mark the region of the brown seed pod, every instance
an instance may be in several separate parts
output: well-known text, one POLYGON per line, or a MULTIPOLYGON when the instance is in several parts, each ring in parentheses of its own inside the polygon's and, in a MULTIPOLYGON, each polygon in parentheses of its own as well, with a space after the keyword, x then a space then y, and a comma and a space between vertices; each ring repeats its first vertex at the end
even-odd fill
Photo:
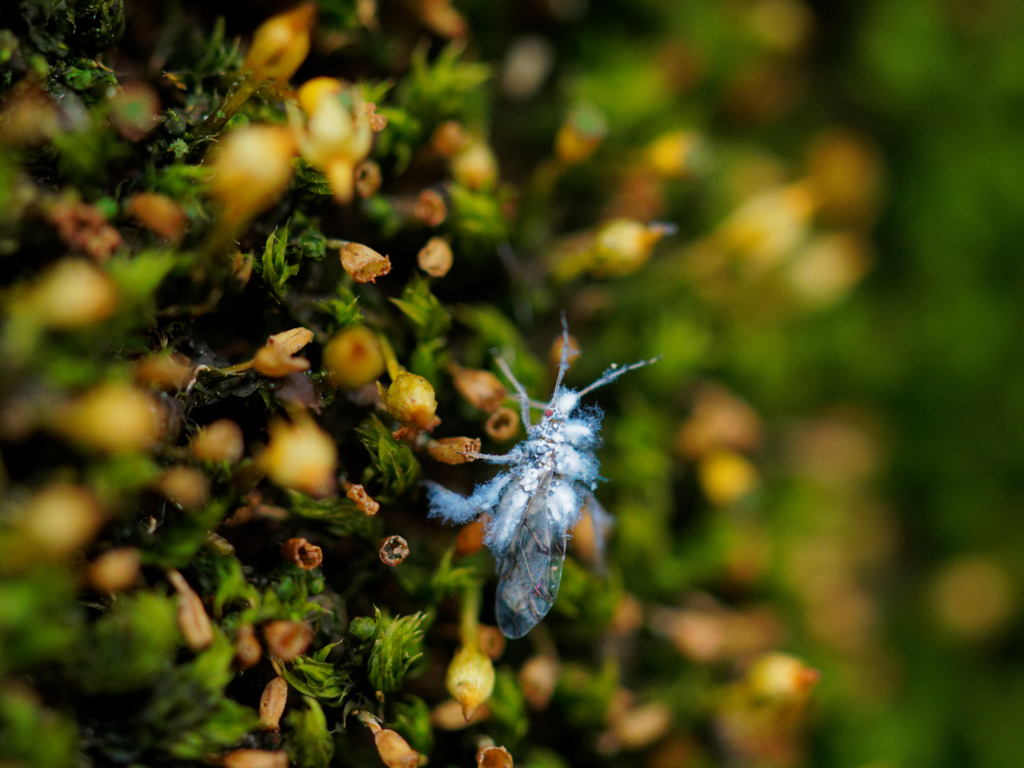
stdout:
POLYGON ((488 419, 485 425, 485 430, 489 437, 499 442, 504 442, 515 436, 519 428, 519 416, 512 408, 502 407, 496 410, 488 419))
POLYGON ((245 670, 257 665, 262 657, 262 648, 256 637, 254 626, 246 624, 240 627, 235 641, 236 657, 240 669, 245 670))
POLYGON ((375 282, 376 278, 386 275, 391 271, 391 263, 388 257, 383 255, 364 245, 356 243, 346 243, 340 250, 341 263, 346 272, 359 283, 375 282))
POLYGON ((277 730, 280 725, 280 720, 286 705, 288 693, 288 685, 283 677, 276 677, 267 684, 261 696, 259 707, 260 722, 259 727, 263 730, 277 730))
POLYGON ((474 553, 480 550, 484 545, 483 541, 486 530, 486 526, 485 517, 471 522, 462 527, 459 532, 456 539, 456 554, 462 556, 466 556, 474 553))
POLYGON ((225 754, 222 760, 223 768, 288 768, 289 762, 287 751, 270 751, 250 749, 239 749, 225 754))
POLYGON ((505 650, 506 642, 505 636, 495 627, 487 625, 480 625, 478 628, 478 641, 480 649, 490 658, 493 660, 499 659, 505 650))
POLYGON ((169 569, 166 576, 178 594, 177 624, 189 647, 193 650, 199 650, 207 647, 213 643, 214 637, 212 625, 203 605, 202 601, 184 578, 177 570, 169 569))
POLYGON ((190 452, 196 458, 207 461, 236 463, 241 459, 244 453, 244 440, 242 431, 236 422, 229 419, 220 419, 199 430, 190 444, 190 452))
POLYGON ((474 461, 481 448, 481 440, 465 437, 454 437, 452 438, 445 438, 428 443, 427 449, 430 456, 436 460, 447 464, 454 465, 474 461))
POLYGON ((513 760, 511 755, 504 747, 491 745, 480 748, 476 754, 477 768, 513 768, 513 760))
POLYGON ((136 194, 127 205, 127 213, 140 225, 164 240, 174 243, 180 242, 186 231, 188 224, 188 218, 183 208, 172 199, 164 195, 149 192, 136 194))
POLYGON ((489 414, 494 413, 506 399, 507 391, 497 376, 489 371, 480 369, 467 369, 453 366, 449 369, 452 376, 453 383, 460 395, 473 406, 489 414))
POLYGON ((263 630, 268 649, 271 653, 283 662, 288 662, 303 654, 313 639, 313 631, 306 622, 280 621, 275 621, 264 625, 263 630))
POLYGON ((439 278, 445 276, 451 269, 453 262, 453 254, 450 246, 444 238, 435 237, 430 239, 427 243, 418 253, 417 260, 419 268, 432 277, 439 278))
POLYGON ((358 484, 351 484, 346 491, 346 496, 355 503, 358 509, 368 516, 376 515, 380 508, 380 504, 369 496, 362 485, 358 484))
POLYGON ((421 191, 414 206, 413 215, 416 220, 429 227, 436 227, 443 223, 447 215, 447 207, 442 196, 436 190, 427 188, 421 191))
POLYGON ((99 591, 110 592, 119 592, 127 590, 137 581, 140 571, 141 559, 139 550, 132 547, 124 547, 109 550, 98 557, 89 566, 87 576, 90 586, 99 591))
POLYGON ((465 129, 458 121, 450 120, 438 124, 431 137, 431 144, 437 153, 446 158, 452 158, 465 147, 469 140, 465 129))
POLYGON ((393 567, 399 564, 409 555, 410 551, 406 540, 400 536, 395 535, 386 538, 382 541, 379 553, 380 558, 383 563, 389 566, 393 567))
POLYGON ((363 198, 368 198, 372 196, 380 189, 382 182, 382 175, 380 167, 377 163, 371 160, 367 160, 357 165, 354 171, 354 186, 357 193, 363 198))
POLYGON ((304 538, 289 538, 282 546, 282 554, 286 560, 305 570, 311 570, 322 563, 323 555, 321 548, 311 544, 304 538))

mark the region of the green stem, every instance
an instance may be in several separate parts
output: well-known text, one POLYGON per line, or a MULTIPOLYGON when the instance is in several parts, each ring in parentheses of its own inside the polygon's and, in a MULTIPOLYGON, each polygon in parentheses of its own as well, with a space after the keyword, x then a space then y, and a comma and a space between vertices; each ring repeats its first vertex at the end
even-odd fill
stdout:
POLYGON ((482 584, 478 581, 474 581, 465 588, 461 610, 460 633, 463 647, 476 647, 478 643, 478 632, 479 614, 482 597, 482 584))
POLYGON ((247 101, 259 85, 251 72, 247 72, 231 86, 220 107, 192 132, 191 137, 194 140, 210 137, 219 134, 227 123, 247 101))

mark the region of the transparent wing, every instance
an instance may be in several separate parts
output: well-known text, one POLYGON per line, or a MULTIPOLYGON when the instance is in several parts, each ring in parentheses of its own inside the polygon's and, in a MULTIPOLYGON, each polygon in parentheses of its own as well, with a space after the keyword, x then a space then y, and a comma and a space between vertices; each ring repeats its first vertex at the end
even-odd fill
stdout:
POLYGON ((499 582, 496 595, 496 613, 498 625, 505 636, 514 639, 523 636, 546 615, 556 598, 561 577, 567 542, 567 534, 563 526, 558 526, 548 507, 552 479, 549 474, 540 484, 530 500, 526 511, 498 565, 499 582))

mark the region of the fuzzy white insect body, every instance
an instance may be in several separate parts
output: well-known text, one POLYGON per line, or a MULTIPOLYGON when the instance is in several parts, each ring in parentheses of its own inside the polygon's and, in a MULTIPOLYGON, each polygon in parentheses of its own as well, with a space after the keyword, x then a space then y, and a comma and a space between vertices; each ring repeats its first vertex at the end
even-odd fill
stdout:
POLYGON ((592 495, 598 479, 599 464, 594 453, 600 443, 600 409, 579 410, 579 402, 584 394, 654 360, 643 361, 622 367, 613 364, 598 380, 579 392, 561 386, 568 364, 568 331, 564 329, 563 353, 554 390, 539 423, 533 426, 528 412, 532 401, 501 358, 497 362, 516 389, 528 438, 504 455, 479 455, 480 459, 508 467, 489 482, 478 485, 466 498, 432 482, 426 482, 432 515, 455 524, 464 524, 484 513, 491 516, 484 539, 497 560, 499 580, 496 597, 496 614, 500 630, 511 639, 521 637, 546 615, 557 595, 568 537, 585 509, 590 509, 599 546, 612 520, 592 495))

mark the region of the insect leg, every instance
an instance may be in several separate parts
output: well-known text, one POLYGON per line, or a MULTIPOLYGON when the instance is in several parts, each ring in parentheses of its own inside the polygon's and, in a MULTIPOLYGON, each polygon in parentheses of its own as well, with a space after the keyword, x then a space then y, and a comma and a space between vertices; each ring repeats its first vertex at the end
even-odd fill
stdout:
POLYGON ((564 310, 561 316, 563 331, 562 335, 563 341, 558 369, 557 376, 553 391, 552 400, 556 398, 565 374, 569 367, 569 357, 571 350, 568 327, 564 310))
POLYGON ((529 409, 531 401, 525 387, 517 380, 506 362, 500 357, 495 357, 496 363, 515 388, 519 401, 524 425, 528 430, 532 425, 529 413, 529 409))

